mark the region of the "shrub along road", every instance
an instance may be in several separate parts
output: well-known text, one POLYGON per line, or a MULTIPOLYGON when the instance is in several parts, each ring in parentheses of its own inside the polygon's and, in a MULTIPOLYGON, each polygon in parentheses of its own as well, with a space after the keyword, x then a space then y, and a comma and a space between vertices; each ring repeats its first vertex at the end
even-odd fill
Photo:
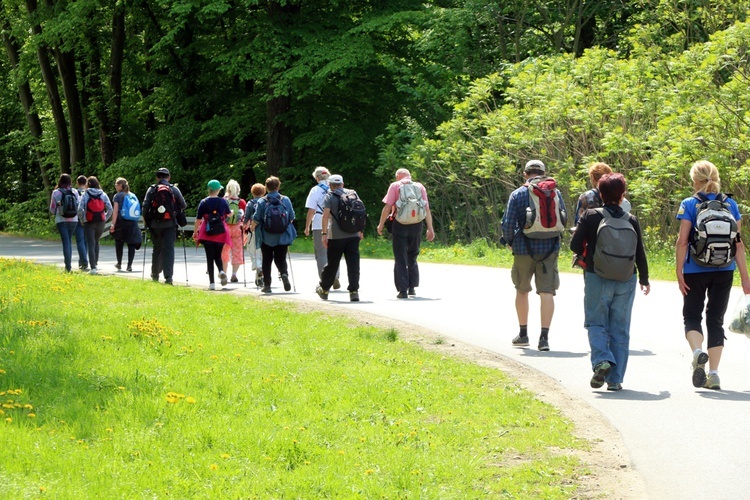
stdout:
MULTIPOLYGON (((550 338, 551 351, 543 354, 534 348, 539 332, 538 299, 532 294, 529 327, 532 346, 525 349, 511 348, 510 341, 517 332, 513 289, 508 269, 431 264, 421 264, 422 280, 415 299, 398 300, 392 282, 392 261, 363 260, 359 304, 348 302, 345 266, 342 260, 342 291, 331 291, 329 302, 323 303, 314 292, 317 281, 313 256, 293 254, 292 262, 296 291, 284 292, 278 279, 274 279, 272 296, 298 299, 320 305, 321 312, 333 309, 374 314, 417 325, 442 335, 496 353, 531 367, 553 378, 577 401, 595 408, 620 432, 635 469, 642 475, 649 498, 744 498, 750 488, 750 452, 743 441, 750 432, 750 373, 747 368, 750 357, 750 339, 726 331, 727 340, 720 368, 722 391, 692 388, 689 349, 682 330, 681 299, 675 282, 653 282, 651 295, 636 297, 631 330, 631 356, 622 391, 615 393, 589 388, 591 373, 588 344, 583 322, 583 281, 580 274, 562 273, 550 338)), ((62 264, 60 243, 2 236, 0 240, 0 256, 23 257, 45 263, 62 264)), ((184 259, 182 248, 177 247, 174 279, 177 284, 186 282, 186 262, 190 286, 207 287, 204 252, 189 245, 184 259)), ((99 269, 105 273, 114 272, 114 247, 102 245, 99 269)), ((133 273, 117 274, 140 279, 144 252, 137 252, 133 273)), ((241 269, 239 285, 227 286, 259 295, 248 272, 249 286, 243 287, 241 269)), ((737 288, 733 290, 726 322, 742 292, 737 288)), ((628 491, 616 491, 618 497, 635 496, 628 491)), ((146 259, 146 280, 150 262, 150 249, 146 259)))

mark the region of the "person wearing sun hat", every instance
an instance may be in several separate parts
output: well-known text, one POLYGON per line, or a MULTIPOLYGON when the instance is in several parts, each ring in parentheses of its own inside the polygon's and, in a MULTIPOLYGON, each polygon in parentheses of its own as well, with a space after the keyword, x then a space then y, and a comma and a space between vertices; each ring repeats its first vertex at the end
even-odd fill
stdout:
POLYGON ((177 234, 177 212, 184 212, 186 204, 182 194, 176 186, 170 183, 170 170, 162 167, 156 171, 157 183, 149 187, 142 205, 145 225, 149 230, 150 238, 152 242, 152 252, 151 275, 153 281, 158 281, 160 273, 164 273, 165 283, 171 286, 174 266, 174 246, 177 234), (169 198, 171 209, 167 210, 159 202, 165 198, 169 198))
POLYGON ((225 221, 227 216, 231 214, 231 210, 226 199, 218 196, 223 187, 218 180, 212 179, 207 184, 208 196, 201 201, 198 207, 196 218, 196 229, 194 233, 194 239, 197 244, 203 244, 207 263, 207 272, 209 276, 209 290, 215 290, 214 271, 214 264, 218 270, 221 286, 227 286, 227 276, 223 267, 222 256, 224 245, 231 245, 231 238, 229 229, 225 221))

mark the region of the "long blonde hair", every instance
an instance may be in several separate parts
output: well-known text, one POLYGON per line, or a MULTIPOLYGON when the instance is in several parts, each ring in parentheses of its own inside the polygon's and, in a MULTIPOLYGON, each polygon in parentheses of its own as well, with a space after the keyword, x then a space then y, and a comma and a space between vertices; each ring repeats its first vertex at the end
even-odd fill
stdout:
POLYGON ((241 189, 239 184, 236 180, 232 179, 227 182, 226 191, 226 198, 239 198, 240 193, 241 189))
POLYGON ((718 170, 714 164, 706 160, 701 160, 694 163, 691 168, 690 173, 691 179, 696 186, 697 191, 708 193, 720 193, 720 179, 718 170))

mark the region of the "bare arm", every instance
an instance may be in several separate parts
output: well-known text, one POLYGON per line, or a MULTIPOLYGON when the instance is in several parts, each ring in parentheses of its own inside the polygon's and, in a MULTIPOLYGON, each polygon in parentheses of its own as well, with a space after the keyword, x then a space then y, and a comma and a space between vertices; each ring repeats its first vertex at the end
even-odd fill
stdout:
POLYGON ((689 287, 685 284, 683 271, 684 265, 688 250, 688 246, 691 230, 692 232, 692 222, 684 219, 680 221, 679 235, 677 240, 675 252, 676 264, 676 275, 678 282, 679 289, 683 295, 687 294, 689 287))
POLYGON ((112 221, 110 227, 110 233, 112 233, 115 231, 115 227, 118 219, 119 213, 119 203, 115 202, 113 205, 112 221))
POLYGON ((426 237, 428 241, 433 241, 435 237, 434 229, 433 226, 433 222, 431 214, 431 211, 428 207, 426 210, 426 216, 425 220, 427 224, 427 228, 426 237))
POLYGON ((328 249, 328 238, 329 222, 331 215, 330 208, 324 208, 322 218, 322 242, 324 247, 328 249))
POLYGON ((377 231, 379 235, 382 235, 385 224, 386 219, 393 209, 393 205, 385 204, 381 212, 379 223, 377 227, 377 231))
POLYGON ((306 236, 309 236, 310 234, 312 222, 316 212, 317 211, 313 208, 309 208, 307 212, 305 228, 304 232, 306 236))
MULTIPOLYGON (((739 271, 741 280, 741 284, 744 294, 750 294, 750 277, 748 273, 745 248, 743 241, 737 241, 735 260, 736 266, 739 271)), ((738 234, 740 233, 741 221, 737 221, 738 234)))

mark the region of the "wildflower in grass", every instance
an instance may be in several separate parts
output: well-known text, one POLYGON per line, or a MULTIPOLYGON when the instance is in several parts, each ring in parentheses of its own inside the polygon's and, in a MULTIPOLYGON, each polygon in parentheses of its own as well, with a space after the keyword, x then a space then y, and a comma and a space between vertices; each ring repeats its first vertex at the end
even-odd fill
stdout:
POLYGON ((0 374, 5 374, 6 372, 4 369, 0 369, 0 374))
POLYGON ((118 386, 118 390, 119 390, 123 391, 127 389, 123 386, 118 386))
POLYGON ((0 408, 0 416, 4 415, 5 414, 4 410, 1 410, 0 408))
POLYGON ((13 421, 11 417, 8 417, 4 420, 8 423, 12 423, 12 421, 13 421))
POLYGON ((364 471, 365 475, 369 475, 374 474, 375 471, 372 469, 368 469, 364 471))
POLYGON ((223 453, 221 456, 222 459, 228 459, 230 458, 230 454, 226 453, 223 453))
POLYGON ((28 413, 28 418, 35 418, 36 416, 36 414, 34 413, 28 413))
POLYGON ((194 398, 191 396, 186 398, 186 403, 193 404, 197 403, 196 402, 195 398, 194 398))
POLYGON ((218 469, 218 465, 214 463, 215 464, 212 464, 208 467, 212 470, 216 470, 218 469))
POLYGON ((44 492, 48 489, 45 488, 47 487, 41 486, 39 487, 39 491, 43 493, 44 492))
POLYGON ((345 455, 345 452, 343 450, 339 450, 338 453, 340 455, 345 455))
POLYGON ((109 433, 112 433, 113 431, 113 429, 111 428, 106 428, 105 431, 109 433))
POLYGON ((22 407, 25 409, 26 409, 30 410, 34 408, 33 407, 31 404, 26 404, 22 407))

